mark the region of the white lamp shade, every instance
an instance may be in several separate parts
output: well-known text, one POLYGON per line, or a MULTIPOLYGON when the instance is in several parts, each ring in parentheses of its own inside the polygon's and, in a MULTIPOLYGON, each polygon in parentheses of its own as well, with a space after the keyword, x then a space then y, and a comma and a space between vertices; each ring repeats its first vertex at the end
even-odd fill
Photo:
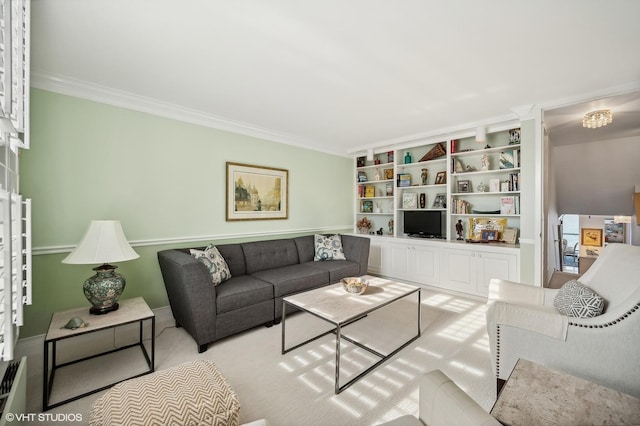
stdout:
POLYGON ((119 221, 109 220, 91 221, 89 228, 80 242, 76 247, 62 262, 69 264, 101 264, 106 263, 128 261, 139 257, 139 255, 132 249, 127 240, 119 221))

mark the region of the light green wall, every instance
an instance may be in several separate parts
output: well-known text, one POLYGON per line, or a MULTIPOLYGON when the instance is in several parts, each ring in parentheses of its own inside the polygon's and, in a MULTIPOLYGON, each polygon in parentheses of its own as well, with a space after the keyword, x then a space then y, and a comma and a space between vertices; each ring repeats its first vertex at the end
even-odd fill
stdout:
POLYGON ((44 333, 52 312, 88 304, 82 292, 82 282, 92 273, 90 265, 68 265, 59 263, 68 253, 56 253, 56 247, 69 247, 77 244, 92 219, 116 219, 121 221, 126 234, 140 255, 139 259, 119 264, 119 270, 128 280, 123 298, 143 296, 152 308, 166 306, 168 302, 157 263, 156 254, 161 249, 178 246, 187 247, 204 243, 166 245, 166 239, 214 237, 213 242, 229 242, 251 239, 251 235, 279 234, 285 236, 304 234, 317 229, 341 231, 353 229, 353 163, 351 159, 209 128, 40 90, 31 91, 31 149, 23 151, 20 165, 21 193, 33 200, 33 304, 27 308, 21 338, 44 333), (289 170, 289 220, 225 222, 225 161, 283 168, 289 170), (150 240, 161 240, 157 245, 148 245, 150 240))

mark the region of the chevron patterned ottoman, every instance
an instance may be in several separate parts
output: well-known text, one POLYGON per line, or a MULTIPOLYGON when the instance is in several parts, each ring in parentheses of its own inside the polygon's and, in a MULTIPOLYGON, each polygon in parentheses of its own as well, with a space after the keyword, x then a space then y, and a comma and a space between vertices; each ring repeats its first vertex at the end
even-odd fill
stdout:
POLYGON ((238 426, 240 404, 237 396, 227 381, 218 370, 213 362, 204 360, 197 360, 117 384, 95 402, 90 413, 89 425, 102 425, 106 426, 119 425, 199 425, 238 426))

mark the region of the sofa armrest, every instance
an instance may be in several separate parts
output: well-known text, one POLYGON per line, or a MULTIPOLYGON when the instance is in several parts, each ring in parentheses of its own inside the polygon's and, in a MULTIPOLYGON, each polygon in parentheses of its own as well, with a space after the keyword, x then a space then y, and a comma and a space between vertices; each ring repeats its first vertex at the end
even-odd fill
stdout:
POLYGON ((178 325, 182 326, 194 339, 199 346, 215 340, 216 324, 216 290, 206 266, 192 256, 179 250, 166 250, 158 252, 158 259, 163 278, 173 315, 178 325))
POLYGON ((421 378, 419 396, 419 418, 425 425, 432 426, 467 425, 500 425, 500 423, 471 398, 440 370, 435 370, 426 374, 421 378))
POLYGON ((341 239, 344 253, 347 260, 359 263, 360 266, 359 275, 366 275, 368 271, 368 264, 370 245, 370 238, 362 237, 352 235, 342 234, 341 239))

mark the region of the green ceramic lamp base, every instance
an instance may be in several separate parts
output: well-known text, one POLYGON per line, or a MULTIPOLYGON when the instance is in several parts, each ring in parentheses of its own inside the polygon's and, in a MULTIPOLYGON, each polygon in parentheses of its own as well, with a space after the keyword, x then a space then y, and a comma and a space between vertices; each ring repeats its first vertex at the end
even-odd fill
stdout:
POLYGON ((114 271, 118 267, 107 264, 104 264, 93 269, 97 274, 86 280, 83 286, 84 293, 86 297, 93 305, 90 309, 90 314, 99 315, 105 314, 117 310, 119 306, 117 302, 125 287, 126 282, 124 277, 114 271))

